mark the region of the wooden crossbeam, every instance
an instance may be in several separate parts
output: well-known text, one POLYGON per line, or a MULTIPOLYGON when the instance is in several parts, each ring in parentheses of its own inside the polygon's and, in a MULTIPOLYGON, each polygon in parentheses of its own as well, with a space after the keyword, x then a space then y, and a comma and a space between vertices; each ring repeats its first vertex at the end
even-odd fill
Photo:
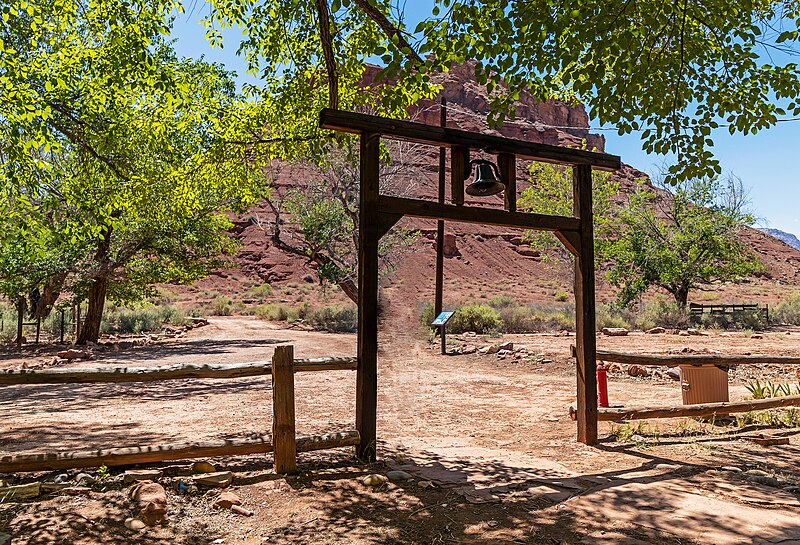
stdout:
POLYGON ((381 214, 401 214, 420 218, 439 219, 469 223, 551 231, 578 231, 580 223, 577 218, 571 217, 534 214, 471 206, 455 206, 429 201, 386 196, 380 196, 378 203, 378 209, 381 214))
POLYGON ((329 109, 323 109, 320 114, 320 127, 350 133, 368 133, 379 134, 388 138, 444 147, 453 147, 458 146, 475 149, 481 149, 491 153, 506 153, 515 155, 517 159, 523 159, 575 165, 589 165, 596 169, 611 171, 618 170, 621 166, 620 157, 612 155, 570 148, 535 143, 514 139, 407 121, 388 119, 370 115, 329 109))
POLYGON ((599 408, 598 413, 598 421, 614 421, 688 417, 704 417, 754 411, 782 407, 795 407, 800 406, 800 396, 783 396, 774 398, 729 402, 708 403, 678 406, 647 407, 633 408, 599 408))
POLYGON ((691 365, 695 366, 706 365, 736 366, 741 365, 764 364, 787 365, 800 365, 800 357, 790 356, 752 355, 692 354, 675 354, 655 355, 617 352, 601 350, 596 350, 597 360, 626 364, 633 364, 645 366, 665 366, 670 367, 682 365, 691 365))

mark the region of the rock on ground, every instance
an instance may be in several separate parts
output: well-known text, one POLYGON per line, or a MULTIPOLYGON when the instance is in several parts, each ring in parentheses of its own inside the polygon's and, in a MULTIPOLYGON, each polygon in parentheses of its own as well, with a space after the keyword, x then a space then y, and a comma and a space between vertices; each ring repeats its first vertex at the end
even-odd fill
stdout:
POLYGON ((148 526, 153 526, 161 523, 166 520, 167 512, 167 499, 165 490, 160 484, 149 481, 141 481, 131 491, 130 496, 133 502, 135 510, 138 510, 138 518, 148 526))

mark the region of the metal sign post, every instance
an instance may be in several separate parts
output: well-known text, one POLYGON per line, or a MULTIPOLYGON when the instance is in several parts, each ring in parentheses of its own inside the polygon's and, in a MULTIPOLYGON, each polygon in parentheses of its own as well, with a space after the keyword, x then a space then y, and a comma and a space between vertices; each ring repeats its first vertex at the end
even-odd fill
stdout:
POLYGON ((431 324, 431 326, 438 327, 440 332, 441 342, 441 352, 444 356, 447 354, 446 347, 446 324, 453 315, 454 315, 455 311, 442 311, 431 324))

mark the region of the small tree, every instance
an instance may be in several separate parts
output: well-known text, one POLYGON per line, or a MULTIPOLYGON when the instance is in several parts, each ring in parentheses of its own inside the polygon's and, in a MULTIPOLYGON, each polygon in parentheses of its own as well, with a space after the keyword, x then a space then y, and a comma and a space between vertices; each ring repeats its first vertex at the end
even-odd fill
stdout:
POLYGON ((608 277, 611 283, 619 289, 619 304, 628 304, 653 285, 668 291, 679 305, 686 306, 691 288, 714 281, 735 280, 749 275, 763 268, 757 258, 737 236, 745 225, 753 223, 754 219, 745 209, 747 203, 740 179, 730 175, 725 181, 718 178, 700 178, 681 183, 671 192, 657 188, 641 183, 636 190, 628 195, 628 204, 618 212, 619 235, 608 242, 606 255, 612 262, 608 277))
MULTIPOLYGON (((320 280, 337 284, 354 303, 358 300, 358 289, 356 275, 358 255, 359 171, 357 154, 352 150, 353 140, 347 139, 329 149, 313 163, 284 163, 273 168, 273 177, 288 176, 304 181, 285 190, 278 183, 265 201, 275 217, 266 220, 259 218, 259 225, 269 237, 274 246, 286 253, 303 257, 314 263, 320 280), (302 175, 287 174, 284 170, 303 172, 302 175)), ((382 193, 402 196, 412 191, 416 184, 413 180, 424 175, 415 165, 413 155, 418 146, 401 143, 388 143, 380 167, 380 189, 382 193)), ((416 231, 396 226, 382 237, 379 246, 379 255, 383 271, 392 270, 397 255, 416 240, 416 231)))
MULTIPOLYGON (((565 216, 573 216, 573 187, 572 168, 548 163, 534 162, 529 166, 529 185, 522 192, 517 206, 525 212, 565 216)), ((619 193, 619 184, 606 172, 592 171, 594 229, 595 243, 598 247, 597 258, 601 260, 603 243, 614 229, 614 213, 616 208, 613 198, 619 193)), ((523 237, 533 248, 555 251, 562 257, 567 258, 568 252, 555 238, 552 234, 540 231, 527 231, 523 237)))

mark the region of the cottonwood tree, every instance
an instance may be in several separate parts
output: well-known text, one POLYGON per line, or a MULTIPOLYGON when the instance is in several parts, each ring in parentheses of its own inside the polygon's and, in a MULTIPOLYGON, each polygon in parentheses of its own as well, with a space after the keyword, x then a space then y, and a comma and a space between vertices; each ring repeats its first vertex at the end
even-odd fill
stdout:
MULTIPOLYGON (((358 255, 359 172, 351 140, 344 140, 339 146, 331 148, 324 161, 283 163, 273 167, 269 173, 275 178, 290 178, 298 182, 286 187, 276 184, 265 200, 272 214, 271 218, 257 218, 258 224, 270 238, 273 245, 286 253, 303 257, 315 265, 320 280, 337 284, 354 303, 359 299, 356 275, 358 255)), ((380 166, 380 189, 382 193, 402 196, 412 193, 417 184, 415 180, 425 174, 416 166, 418 146, 402 143, 391 143, 384 151, 380 166)), ((398 256, 417 239, 415 230, 394 226, 381 239, 378 250, 381 267, 384 272, 391 270, 398 256)))
POLYGON ((627 205, 619 209, 618 216, 619 233, 609 241, 605 255, 610 260, 609 281, 619 289, 618 300, 623 305, 631 303, 651 286, 662 288, 672 295, 677 305, 686 306, 690 289, 716 281, 730 281, 751 275, 762 268, 756 256, 737 236, 744 227, 755 220, 746 210, 747 201, 740 180, 732 175, 726 178, 699 178, 680 183, 669 192, 665 190, 662 181, 660 190, 643 183, 634 191, 629 193, 627 205))
POLYGON ((2 72, 7 91, 0 97, 0 128, 4 141, 0 154, 2 244, 0 248, 0 290, 12 298, 39 287, 43 293, 36 313, 43 317, 61 292, 89 301, 85 324, 79 342, 96 341, 106 298, 125 302, 141 298, 154 282, 187 281, 207 273, 235 247, 225 230, 231 225, 224 212, 241 210, 256 199, 259 168, 254 168, 246 147, 237 143, 241 132, 263 124, 258 107, 237 98, 230 76, 219 68, 200 61, 177 60, 165 41, 172 10, 180 6, 171 2, 51 2, 27 3, 3 12, 2 72))
POLYGON ((677 1, 645 0, 610 3, 603 0, 585 0, 575 3, 552 0, 523 1, 439 0, 431 3, 431 12, 412 30, 404 24, 410 14, 390 0, 268 0, 211 0, 212 8, 206 20, 210 40, 219 42, 218 28, 240 24, 246 36, 239 49, 263 84, 251 90, 273 101, 272 120, 262 140, 275 140, 280 154, 304 154, 300 141, 319 143, 315 117, 322 106, 353 110, 364 105, 377 105, 378 114, 400 116, 409 104, 438 92, 428 74, 447 70, 452 64, 475 60, 476 76, 490 90, 496 123, 514 112, 514 102, 523 90, 542 100, 553 98, 582 101, 597 121, 617 126, 621 134, 640 130, 645 151, 677 156, 669 172, 669 181, 716 175, 722 170, 711 152, 715 128, 747 134, 772 126, 784 115, 800 115, 800 73, 795 62, 784 62, 788 54, 797 53, 799 3, 780 0, 732 3, 725 0, 677 1), (366 93, 361 84, 367 63, 378 60, 382 64, 377 83, 366 93))
MULTIPOLYGON (((528 168, 529 175, 528 183, 523 190, 518 201, 519 210, 531 213, 565 216, 573 216, 573 183, 572 168, 548 163, 532 162, 528 168)), ((602 260, 604 243, 615 230, 615 217, 617 210, 615 199, 621 189, 619 184, 608 172, 592 171, 592 181, 594 232, 597 260, 602 260)), ((568 259, 570 254, 562 244, 550 233, 538 231, 526 231, 524 237, 533 248, 555 252, 556 256, 563 259, 568 259)))

